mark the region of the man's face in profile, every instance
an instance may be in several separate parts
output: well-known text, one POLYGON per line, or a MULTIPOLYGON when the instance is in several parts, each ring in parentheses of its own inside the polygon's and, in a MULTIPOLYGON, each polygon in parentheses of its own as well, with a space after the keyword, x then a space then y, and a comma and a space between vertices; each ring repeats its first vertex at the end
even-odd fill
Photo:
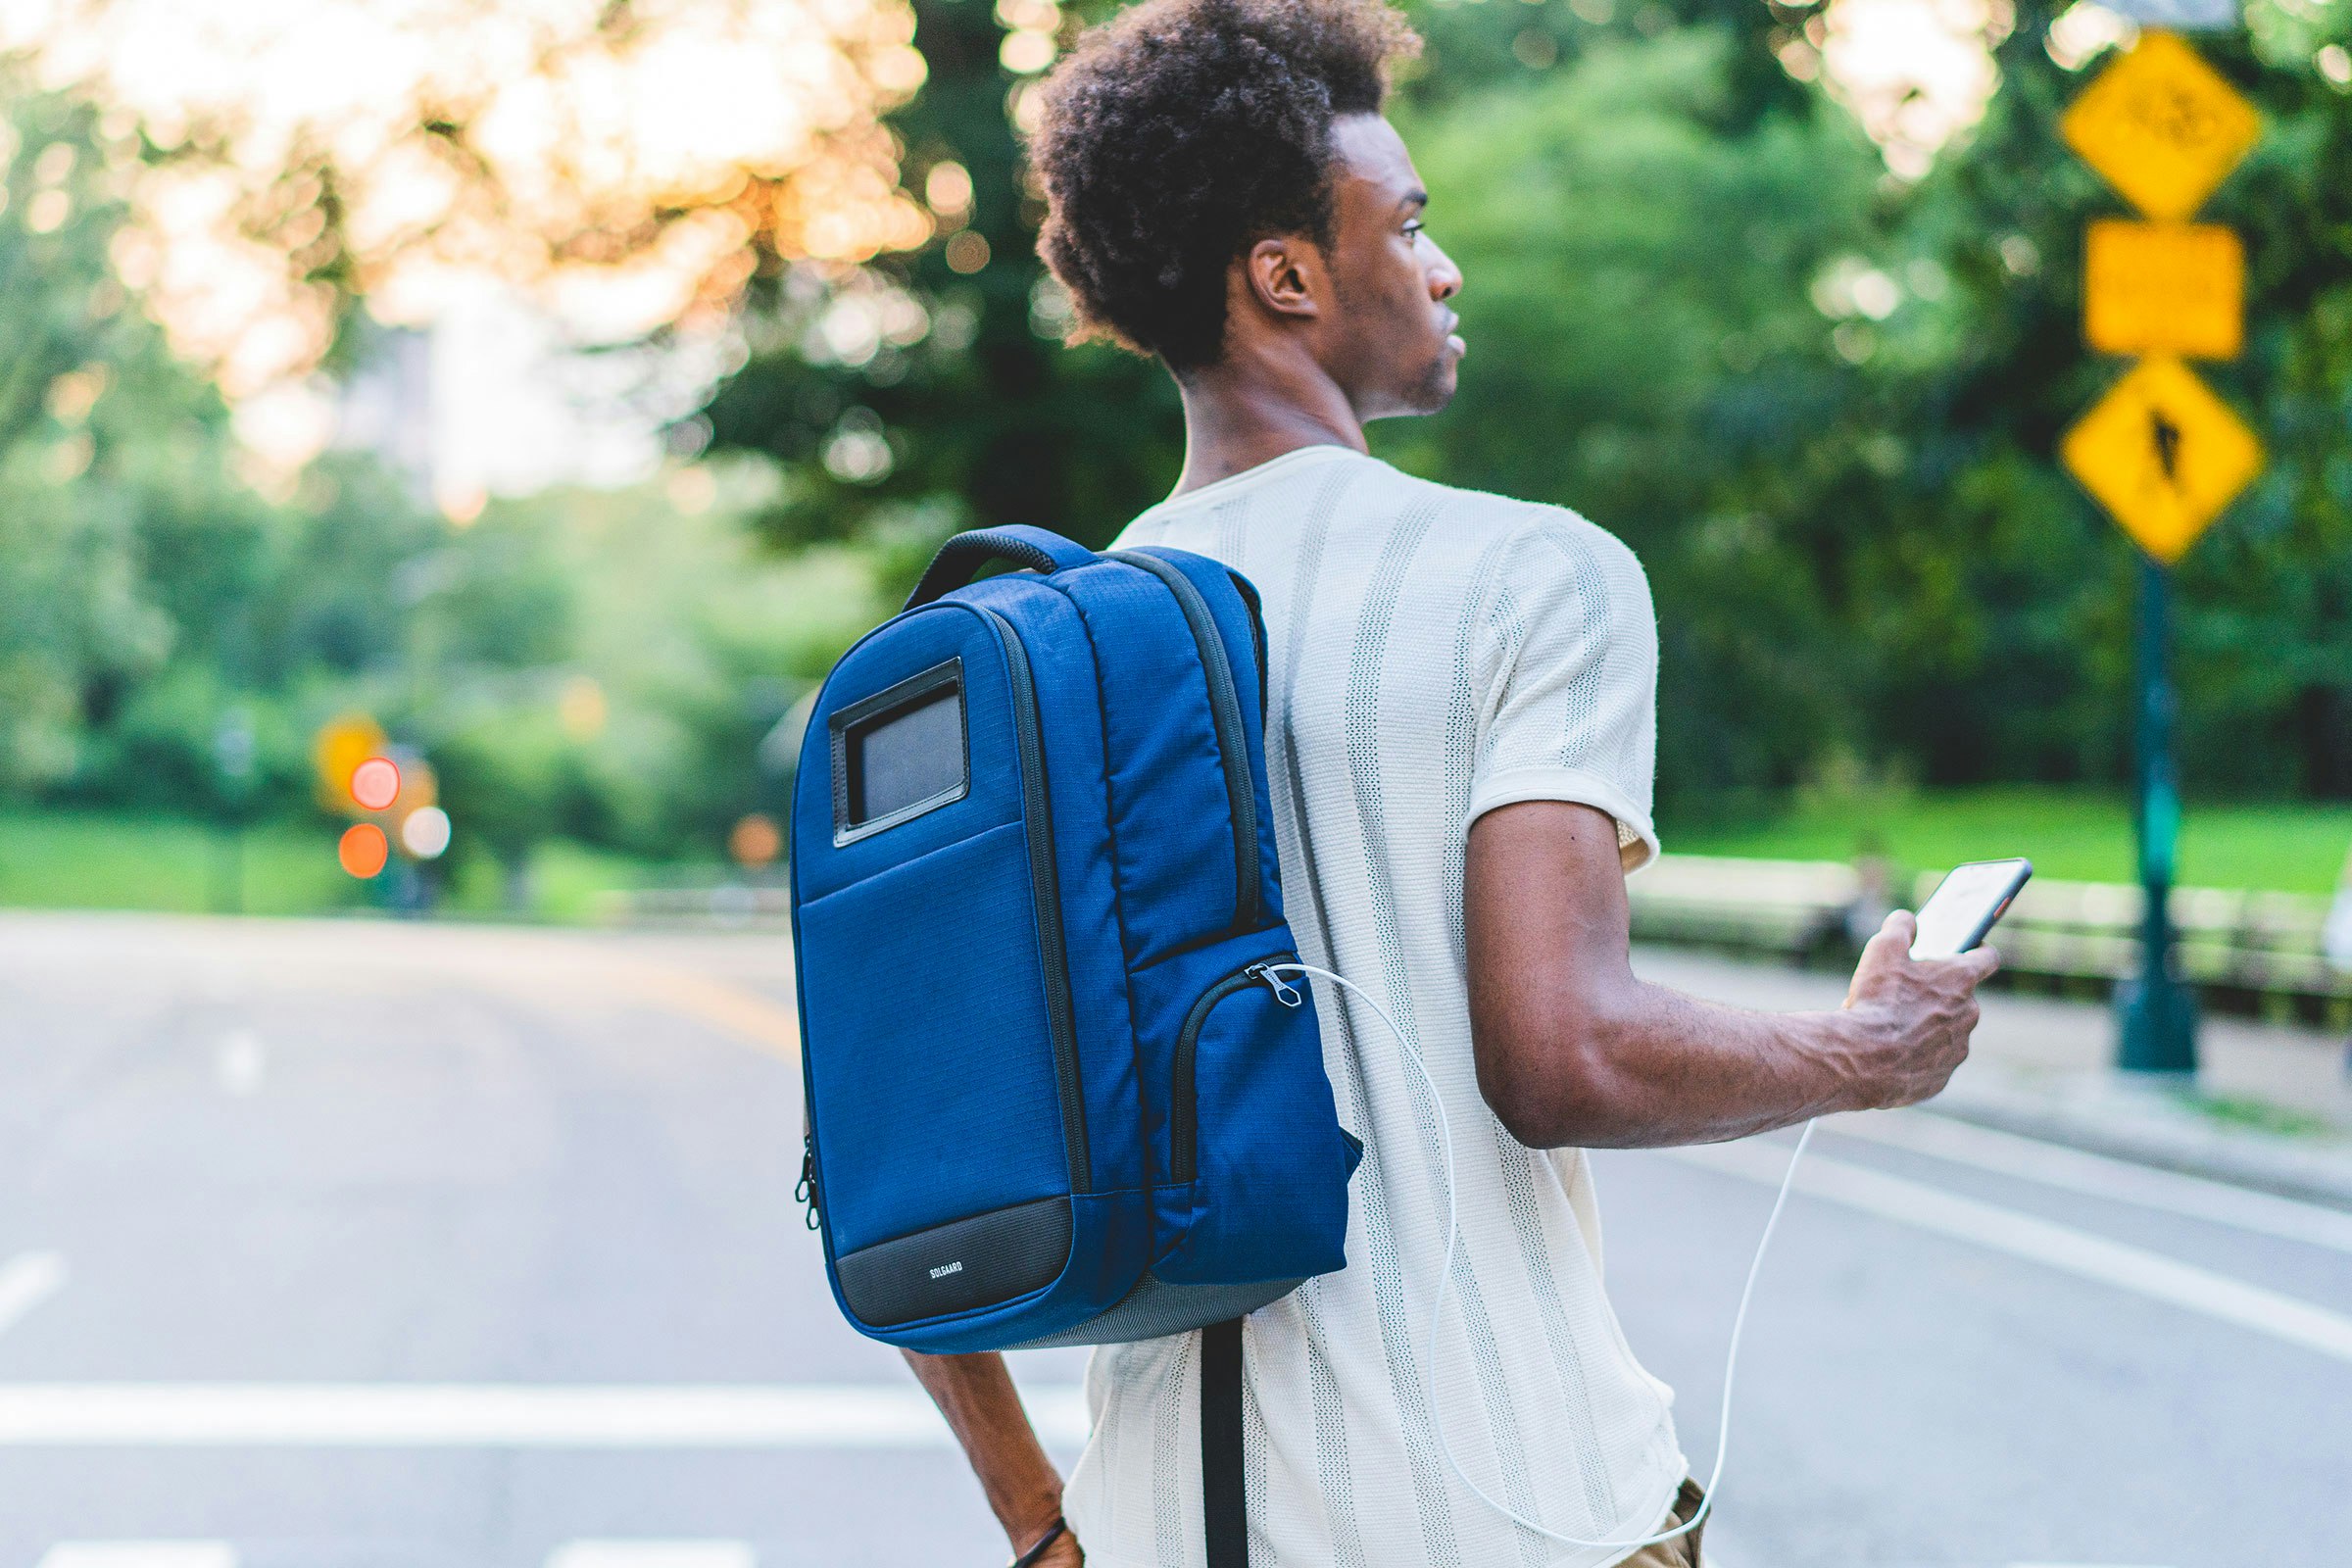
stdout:
POLYGON ((1428 197, 1399 134, 1383 117, 1368 114, 1342 116, 1333 125, 1333 242, 1328 259, 1338 308, 1325 354, 1326 368, 1348 392, 1360 419, 1434 413, 1445 407, 1455 390, 1464 344, 1457 332, 1458 318, 1447 302, 1461 287, 1462 273, 1421 227, 1428 197))

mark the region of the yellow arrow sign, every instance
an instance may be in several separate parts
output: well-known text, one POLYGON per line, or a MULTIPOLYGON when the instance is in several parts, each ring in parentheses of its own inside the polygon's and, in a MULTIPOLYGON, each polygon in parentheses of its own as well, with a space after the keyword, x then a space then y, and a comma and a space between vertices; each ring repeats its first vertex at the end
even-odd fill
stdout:
POLYGON ((2068 144, 2140 210, 2157 219, 2182 219, 2193 213, 2250 150, 2260 135, 2260 120, 2250 104, 2175 33, 2150 31, 2128 53, 2104 71, 2064 115, 2060 129, 2068 144))
POLYGON ((2124 377, 2062 439, 2061 456, 2068 468, 2150 556, 2168 564, 2178 560, 2218 514, 2262 469, 2265 455, 2257 437, 2195 374, 2176 359, 2146 359, 2124 377))
POLYGON ((2237 234, 2224 226, 2102 220, 2093 221, 2086 232, 2084 264, 2084 333, 2092 348, 2114 355, 2175 354, 2193 358, 2235 359, 2242 345, 2244 253, 2237 234))

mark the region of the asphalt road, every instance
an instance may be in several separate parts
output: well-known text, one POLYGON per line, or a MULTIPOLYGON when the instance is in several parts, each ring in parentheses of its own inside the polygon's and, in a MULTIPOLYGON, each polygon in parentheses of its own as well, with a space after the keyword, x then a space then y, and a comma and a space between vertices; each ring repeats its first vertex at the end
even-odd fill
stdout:
MULTIPOLYGON (((840 1324, 795 1203, 799 1118, 786 958, 777 938, 566 935, 488 929, 0 915, 0 1568, 696 1568, 999 1563, 1004 1551, 958 1458, 894 1356, 840 1324)), ((2352 1218, 1904 1115, 1822 1130, 1758 1294, 1740 1384, 1734 1461, 1710 1543, 1724 1568, 1890 1568, 1908 1564, 2337 1567, 2352 1560, 2352 1218)), ((1681 1392, 1687 1447, 1711 1460, 1725 1333, 1785 1145, 1600 1157, 1610 1287, 1637 1350, 1681 1392)), ((1080 1351, 1019 1357, 1036 1411, 1065 1455, 1081 1436, 1080 1351)))

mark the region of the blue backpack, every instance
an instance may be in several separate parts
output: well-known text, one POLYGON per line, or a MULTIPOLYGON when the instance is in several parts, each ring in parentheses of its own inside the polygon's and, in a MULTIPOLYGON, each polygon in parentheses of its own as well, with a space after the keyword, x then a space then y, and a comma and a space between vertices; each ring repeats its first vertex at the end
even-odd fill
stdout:
POLYGON ((804 1182, 838 1305, 858 1332, 912 1350, 947 1352, 1129 1341, 1219 1324, 1206 1358, 1228 1395, 1210 1420, 1239 1454, 1239 1316, 1344 1263, 1348 1184, 1362 1149, 1339 1124, 1309 992, 1264 970, 1297 956, 1282 911, 1263 749, 1264 635, 1250 585, 1218 562, 1160 548, 1096 554, 1040 528, 1013 526, 958 534, 944 545, 901 613, 853 646, 824 681, 806 733, 792 808, 791 867, 808 1128, 804 1182), (998 558, 1025 569, 970 583, 979 566, 998 558))

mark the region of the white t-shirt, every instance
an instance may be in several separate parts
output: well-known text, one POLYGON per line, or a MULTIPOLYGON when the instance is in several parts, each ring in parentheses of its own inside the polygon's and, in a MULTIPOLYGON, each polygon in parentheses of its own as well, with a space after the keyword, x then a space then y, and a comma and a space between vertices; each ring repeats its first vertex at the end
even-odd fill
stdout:
MULTIPOLYGON (((1439 1395, 1451 1452, 1482 1489, 1558 1533, 1593 1540, 1638 1538, 1664 1516, 1687 1468, 1670 1420, 1671 1392, 1638 1365, 1604 1298, 1591 1174, 1580 1151, 1531 1152, 1502 1129, 1476 1085, 1466 992, 1462 882, 1469 823, 1487 808, 1533 799, 1587 803, 1612 815, 1629 870, 1658 852, 1651 824, 1657 630, 1643 571, 1619 540, 1568 511, 1434 485, 1342 447, 1307 447, 1148 511, 1119 542, 1177 546, 1238 566, 1263 594, 1270 666, 1266 746, 1286 910, 1303 957, 1368 988, 1415 1039, 1444 1097, 1454 1139, 1463 1243, 1439 1343, 1439 1395)), ((1348 1265, 1245 1319, 1245 1463, 1254 1568, 1498 1568, 1511 1564, 1605 1565, 1629 1551, 1569 1548, 1515 1526, 1463 1490, 1438 1449, 1422 1380, 1429 1312, 1445 1249, 1445 1181, 1436 1123, 1419 1079, 1371 1010, 1336 987, 1317 984, 1325 1055, 1342 1121, 1368 1146, 1350 1193, 1348 1265)), ((1098 1348, 1087 1378, 1094 1433, 1066 1490, 1065 1509, 1094 1568, 1189 1568, 1202 1562, 1197 1334, 1098 1348)))

